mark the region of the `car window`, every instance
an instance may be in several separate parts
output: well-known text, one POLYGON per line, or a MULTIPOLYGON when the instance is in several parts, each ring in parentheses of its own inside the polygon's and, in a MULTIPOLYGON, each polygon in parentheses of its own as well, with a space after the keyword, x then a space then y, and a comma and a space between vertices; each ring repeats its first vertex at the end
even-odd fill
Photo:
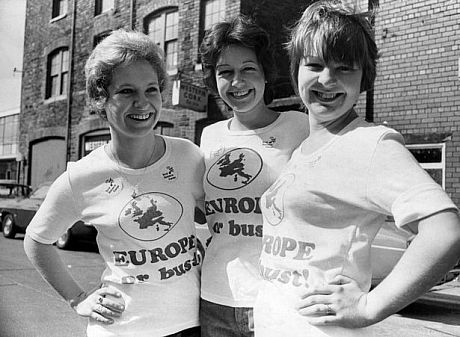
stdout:
POLYGON ((30 187, 24 185, 13 183, 0 183, 0 198, 22 198, 27 197, 30 192, 30 187))

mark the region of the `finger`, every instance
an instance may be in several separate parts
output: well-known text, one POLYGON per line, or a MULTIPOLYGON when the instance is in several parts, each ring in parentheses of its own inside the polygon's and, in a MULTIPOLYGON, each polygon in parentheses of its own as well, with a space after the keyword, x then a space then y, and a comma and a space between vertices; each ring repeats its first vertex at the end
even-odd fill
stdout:
POLYGON ((339 321, 339 320, 336 316, 328 315, 330 316, 312 317, 306 317, 306 320, 309 324, 317 326, 336 325, 338 325, 339 321))
POLYGON ((331 304, 316 304, 298 309, 299 314, 303 316, 330 316, 335 315, 335 312, 331 304))
POLYGON ((297 309, 298 309, 315 305, 320 304, 330 304, 332 300, 330 295, 312 295, 305 298, 300 298, 296 305, 297 309))
POLYGON ((122 296, 122 294, 116 289, 112 287, 105 287, 98 289, 96 292, 97 294, 105 297, 110 296, 116 297, 117 298, 121 298, 122 296))
POLYGON ((89 315, 90 319, 106 324, 113 324, 113 319, 104 317, 104 316, 99 313, 95 311, 94 311, 89 315))
POLYGON ((353 279, 350 278, 346 276, 342 275, 338 275, 328 283, 331 285, 342 285, 347 284, 353 282, 353 279))

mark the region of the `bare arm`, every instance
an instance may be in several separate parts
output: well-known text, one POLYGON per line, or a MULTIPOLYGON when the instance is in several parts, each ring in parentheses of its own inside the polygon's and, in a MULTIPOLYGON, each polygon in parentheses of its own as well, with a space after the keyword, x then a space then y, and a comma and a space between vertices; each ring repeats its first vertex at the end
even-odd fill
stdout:
POLYGON ((456 213, 449 211, 443 211, 419 221, 418 226, 419 232, 390 274, 375 288, 367 294, 361 290, 355 281, 343 276, 339 276, 330 285, 312 290, 305 294, 300 301, 298 308, 300 313, 308 318, 310 323, 318 325, 338 325, 353 328, 364 327, 378 322, 393 314, 414 301, 436 284, 439 280, 455 263, 460 257, 460 220, 456 213))
POLYGON ((80 316, 87 317, 108 324, 114 323, 112 318, 119 317, 124 309, 124 304, 119 292, 109 287, 100 288, 88 294, 84 292, 78 284, 73 278, 60 258, 56 250, 52 245, 40 243, 26 235, 24 239, 24 247, 26 254, 31 262, 43 277, 66 301, 71 302, 72 306, 80 316))
POLYGON ((460 222, 457 213, 446 211, 434 215, 418 222, 418 234, 413 241, 393 270, 367 297, 367 312, 374 320, 379 321, 408 305, 426 292, 439 281, 442 276, 460 259, 460 222))

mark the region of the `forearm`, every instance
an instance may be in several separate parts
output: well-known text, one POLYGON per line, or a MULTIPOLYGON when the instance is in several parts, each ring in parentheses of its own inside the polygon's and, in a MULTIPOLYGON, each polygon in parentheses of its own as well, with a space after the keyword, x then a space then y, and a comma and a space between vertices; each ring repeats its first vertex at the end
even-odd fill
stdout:
POLYGON ((60 258, 55 248, 51 245, 43 244, 36 241, 26 235, 24 239, 24 247, 26 254, 31 262, 34 266, 48 283, 67 301, 76 297, 82 292, 81 288, 73 278, 60 258))
POLYGON ((450 212, 442 212, 419 222, 419 233, 413 241, 393 270, 377 287, 368 294, 367 299, 368 312, 373 321, 377 322, 400 310, 428 291, 455 263, 460 257, 460 224, 457 214, 450 212))

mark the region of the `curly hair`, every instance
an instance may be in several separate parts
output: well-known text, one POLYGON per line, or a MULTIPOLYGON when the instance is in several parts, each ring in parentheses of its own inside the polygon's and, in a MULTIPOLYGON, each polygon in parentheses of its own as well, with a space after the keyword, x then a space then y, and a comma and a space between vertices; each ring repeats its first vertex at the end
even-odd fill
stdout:
MULTIPOLYGON (((258 25, 250 18, 241 14, 228 20, 219 22, 213 25, 206 33, 200 47, 200 51, 202 59, 202 65, 204 77, 204 83, 214 94, 218 94, 216 79, 215 68, 220 55, 227 46, 231 45, 237 45, 251 49, 255 52, 258 61, 262 67, 264 72, 264 76, 268 87, 276 78, 276 71, 275 62, 268 33, 258 25)), ((270 103, 272 98, 264 92, 264 99, 266 104, 270 103)))
POLYGON ((111 83, 113 71, 120 65, 128 65, 136 61, 143 60, 147 61, 153 68, 157 74, 161 93, 163 98, 168 87, 168 77, 164 60, 163 52, 152 39, 143 33, 120 29, 113 32, 98 44, 92 52, 87 61, 85 66, 86 84, 86 91, 89 101, 90 108, 100 116, 106 118, 104 105, 109 96, 108 91, 108 87, 111 83))

